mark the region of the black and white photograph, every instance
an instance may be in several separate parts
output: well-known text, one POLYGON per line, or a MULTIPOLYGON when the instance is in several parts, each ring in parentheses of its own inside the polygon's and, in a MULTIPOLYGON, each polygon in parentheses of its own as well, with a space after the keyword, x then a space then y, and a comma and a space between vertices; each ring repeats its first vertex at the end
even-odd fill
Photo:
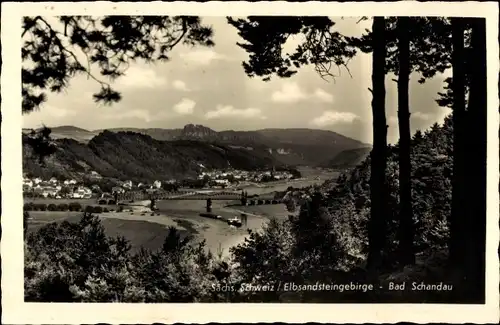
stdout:
MULTIPOLYGON (((403 5, 351 11, 347 5, 298 3, 288 14, 287 7, 247 3, 248 13, 238 7, 217 11, 212 3, 195 5, 162 4, 156 12, 150 4, 131 3, 85 4, 14 4, 2 7, 2 49, 2 184, 3 194, 2 286, 12 325, 26 318, 30 308, 64 310, 56 322, 85 322, 69 309, 87 303, 113 303, 110 313, 160 303, 180 303, 185 313, 198 314, 192 303, 208 303, 219 311, 203 319, 218 322, 217 314, 237 303, 240 317, 233 314, 231 320, 262 319, 244 308, 250 303, 302 310, 315 306, 349 308, 353 320, 358 307, 374 309, 364 316, 381 317, 377 309, 400 314, 376 321, 498 320, 499 129, 498 108, 498 3, 441 4, 442 8, 418 3, 405 13, 403 5), (26 312, 14 311, 14 303, 23 305, 26 312)), ((137 315, 136 321, 162 321, 153 314, 137 315)), ((186 315, 173 321, 183 322, 199 315, 186 315)), ((325 319, 341 321, 340 314, 325 319)))

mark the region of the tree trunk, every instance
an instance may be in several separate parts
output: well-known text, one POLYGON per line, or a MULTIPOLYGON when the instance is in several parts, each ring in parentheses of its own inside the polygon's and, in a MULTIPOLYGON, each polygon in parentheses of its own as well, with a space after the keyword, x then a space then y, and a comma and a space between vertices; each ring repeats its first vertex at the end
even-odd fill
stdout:
POLYGON ((465 75, 464 64, 465 60, 464 49, 464 22, 462 18, 451 18, 452 30, 452 42, 453 46, 452 59, 452 70, 453 78, 452 82, 453 104, 453 167, 452 190, 452 205, 451 214, 449 222, 450 233, 449 252, 450 263, 452 267, 459 268, 464 265, 462 260, 465 246, 465 236, 464 232, 465 210, 464 203, 466 202, 464 177, 465 175, 464 165, 465 153, 464 137, 465 129, 464 123, 465 105, 465 75))
POLYGON ((399 262, 403 265, 410 265, 415 263, 414 238, 414 230, 412 200, 411 189, 411 171, 410 148, 411 139, 410 128, 409 95, 409 84, 410 72, 409 57, 410 51, 409 28, 409 17, 399 17, 397 24, 399 59, 398 88, 398 109, 399 131, 400 140, 399 141, 399 172, 400 210, 399 241, 400 245, 399 250, 399 262))
POLYGON ((471 40, 472 54, 470 62, 470 90, 467 111, 467 142, 465 146, 467 150, 465 168, 467 172, 465 178, 468 197, 466 209, 466 220, 464 229, 468 230, 466 234, 465 261, 465 268, 467 289, 467 296, 471 301, 484 300, 486 232, 486 167, 487 137, 486 129, 487 121, 487 98, 486 65, 486 27, 484 18, 470 19, 472 28, 471 40))
POLYGON ((372 87, 373 141, 373 148, 371 154, 371 177, 370 181, 371 213, 368 232, 369 240, 369 252, 367 266, 370 269, 375 269, 381 266, 382 252, 385 245, 387 210, 387 189, 386 185, 387 127, 385 112, 385 69, 386 51, 385 28, 385 21, 384 17, 374 17, 373 22, 372 87))

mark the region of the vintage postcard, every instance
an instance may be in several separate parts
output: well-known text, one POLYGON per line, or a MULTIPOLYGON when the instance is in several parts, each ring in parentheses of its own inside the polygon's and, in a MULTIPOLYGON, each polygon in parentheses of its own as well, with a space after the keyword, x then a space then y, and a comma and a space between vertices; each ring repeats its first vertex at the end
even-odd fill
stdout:
POLYGON ((498 3, 407 2, 394 3, 180 2, 2 3, 1 55, 2 135, 2 322, 9 324, 28 324, 289 322, 294 323, 497 322, 499 318, 499 198, 498 3))

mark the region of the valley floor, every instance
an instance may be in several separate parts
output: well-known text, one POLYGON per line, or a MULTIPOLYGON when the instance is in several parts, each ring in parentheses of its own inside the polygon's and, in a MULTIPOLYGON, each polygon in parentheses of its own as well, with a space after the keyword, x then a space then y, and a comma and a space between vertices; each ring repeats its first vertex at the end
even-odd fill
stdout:
MULTIPOLYGON (((223 201, 213 201, 213 213, 229 218, 245 213, 247 214, 247 225, 240 228, 231 227, 225 222, 198 216, 205 211, 205 201, 192 201, 161 201, 157 203, 159 210, 154 213, 148 208, 149 201, 136 202, 131 205, 125 206, 123 212, 106 212, 99 215, 108 235, 113 236, 123 236, 129 240, 132 246, 132 251, 136 251, 142 247, 154 250, 161 248, 170 226, 177 228, 183 236, 191 235, 196 240, 205 240, 207 248, 216 253, 222 250, 222 255, 228 255, 229 248, 243 242, 248 233, 247 229, 258 230, 272 217, 282 218, 287 215, 284 205, 252 206, 247 207, 227 205, 231 202, 223 201)), ((32 232, 48 223, 66 221, 77 223, 83 213, 80 212, 42 211, 31 211, 28 232, 32 232)))

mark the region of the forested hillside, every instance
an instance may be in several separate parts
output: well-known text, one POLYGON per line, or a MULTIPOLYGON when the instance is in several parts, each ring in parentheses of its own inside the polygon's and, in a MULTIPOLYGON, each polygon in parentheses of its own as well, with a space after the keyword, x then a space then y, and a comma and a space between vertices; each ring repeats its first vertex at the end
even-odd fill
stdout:
MULTIPOLYGON (((451 185, 453 165, 452 160, 453 139, 452 135, 453 129, 451 117, 447 117, 442 127, 436 124, 424 133, 417 131, 412 138, 411 162, 412 166, 412 194, 415 224, 417 234, 415 243, 417 254, 447 247, 448 231, 447 220, 451 212, 451 185)), ((325 197, 324 205, 328 210, 330 215, 338 229, 337 235, 349 242, 346 251, 350 251, 351 256, 364 256, 367 251, 367 224, 370 213, 370 156, 347 175, 341 175, 336 183, 325 183, 321 190, 325 197)), ((394 263, 394 250, 397 246, 396 230, 399 218, 399 167, 398 163, 399 155, 399 144, 388 148, 387 170, 386 174, 389 191, 387 200, 391 214, 388 227, 389 245, 385 256, 394 263)))
POLYGON ((324 163, 324 167, 333 168, 348 168, 353 166, 357 166, 359 164, 370 154, 371 148, 359 148, 347 150, 342 151, 339 153, 332 159, 324 163))
POLYGON ((279 165, 267 152, 230 147, 191 140, 173 141, 161 141, 153 139, 146 135, 130 132, 114 132, 104 131, 85 144, 72 139, 60 139, 53 141, 57 149, 53 155, 46 158, 41 164, 28 145, 24 145, 23 156, 23 165, 24 171, 35 176, 42 176, 46 178, 53 176, 78 178, 91 171, 95 171, 104 177, 108 177, 138 181, 151 181, 157 179, 196 177, 198 171, 202 168, 222 168, 233 167, 237 169, 251 170, 261 168, 271 168, 274 164, 279 165))

